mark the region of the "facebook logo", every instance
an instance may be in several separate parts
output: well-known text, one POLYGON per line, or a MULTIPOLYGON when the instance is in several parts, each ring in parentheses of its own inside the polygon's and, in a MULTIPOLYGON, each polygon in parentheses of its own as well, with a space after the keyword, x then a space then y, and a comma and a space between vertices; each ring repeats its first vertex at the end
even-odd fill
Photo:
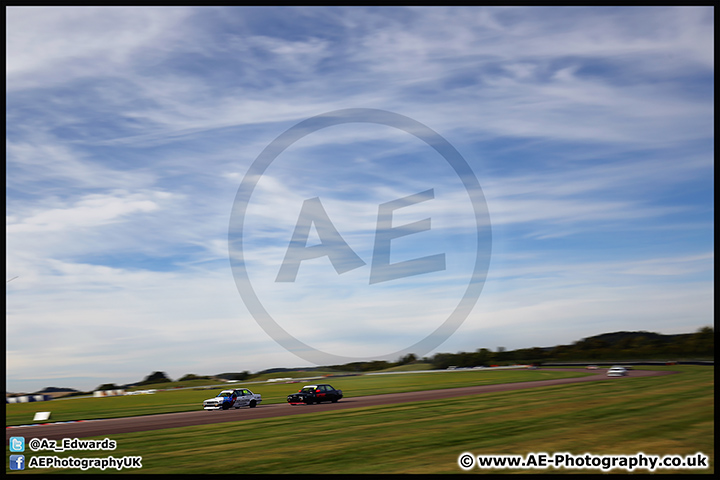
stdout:
POLYGON ((9 448, 11 452, 24 452, 25 448, 25 441, 24 437, 11 437, 10 440, 9 444, 9 448))
POLYGON ((10 458, 10 469, 13 470, 24 470, 25 466, 25 459, 24 455, 11 455, 10 458))

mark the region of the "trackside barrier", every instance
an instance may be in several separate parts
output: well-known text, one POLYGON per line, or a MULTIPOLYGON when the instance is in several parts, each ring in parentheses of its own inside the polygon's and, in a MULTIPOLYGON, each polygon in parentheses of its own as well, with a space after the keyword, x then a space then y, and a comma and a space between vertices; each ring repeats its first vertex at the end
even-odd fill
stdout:
POLYGON ((102 390, 94 391, 93 396, 96 397, 102 397, 117 396, 124 395, 125 391, 121 389, 118 389, 114 390, 102 390))
POLYGON ((20 403, 35 402, 51 400, 53 398, 49 395, 24 395, 26 396, 10 397, 6 397, 6 403, 20 403))
POLYGON ((141 390, 137 391, 125 392, 124 395, 135 395, 154 394, 158 390, 152 389, 148 390, 141 390))

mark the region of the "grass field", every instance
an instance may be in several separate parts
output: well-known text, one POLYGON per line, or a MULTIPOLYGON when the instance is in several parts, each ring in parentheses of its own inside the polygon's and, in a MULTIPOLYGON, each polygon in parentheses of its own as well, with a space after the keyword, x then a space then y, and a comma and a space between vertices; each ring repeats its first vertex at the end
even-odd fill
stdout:
POLYGON ((575 373, 546 370, 474 370, 467 371, 334 377, 292 384, 267 382, 229 385, 221 388, 206 389, 198 386, 194 389, 183 389, 169 390, 149 395, 141 395, 95 398, 75 398, 52 400, 46 403, 28 403, 6 404, 6 426, 30 424, 36 411, 51 411, 51 421, 83 420, 199 410, 203 400, 214 396, 223 388, 231 388, 242 385, 263 396, 263 404, 285 403, 287 395, 295 392, 305 383, 319 382, 328 383, 342 390, 347 398, 364 395, 424 390, 431 388, 450 388, 477 385, 526 381, 555 378, 563 378, 588 374, 581 371, 575 373))
MULTIPOLYGON (((457 463, 458 456, 465 451, 475 455, 545 453, 602 454, 690 455, 700 452, 710 457, 710 468, 703 470, 659 470, 658 473, 714 473, 714 367, 673 366, 668 368, 682 373, 669 376, 603 380, 594 382, 470 396, 435 402, 424 402, 227 423, 218 425, 188 427, 112 436, 119 446, 114 452, 71 452, 74 457, 142 456, 142 470, 123 470, 127 473, 216 473, 239 474, 276 473, 463 473, 457 463)), ((527 470, 532 473, 602 473, 596 470, 548 470, 527 470)), ((521 470, 500 470, 495 473, 517 473, 521 470)), ((474 469, 474 473, 488 473, 492 471, 474 469)), ((611 473, 626 473, 622 469, 611 473)))

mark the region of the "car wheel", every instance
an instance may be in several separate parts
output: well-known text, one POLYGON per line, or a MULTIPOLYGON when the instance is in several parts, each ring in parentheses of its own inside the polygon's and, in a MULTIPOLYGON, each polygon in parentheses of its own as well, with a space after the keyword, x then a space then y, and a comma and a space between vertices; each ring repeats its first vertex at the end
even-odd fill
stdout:
POLYGON ((338 399, 334 399, 333 398, 332 403, 337 403, 338 399))
POLYGON ((222 410, 226 410, 230 407, 226 404, 223 404, 222 409, 222 410))
POLYGON ((256 407, 257 404, 255 400, 253 400, 249 403, 249 407, 252 408, 256 407))
POLYGON ((313 401, 311 400, 306 400, 306 405, 312 405, 313 403, 313 401))

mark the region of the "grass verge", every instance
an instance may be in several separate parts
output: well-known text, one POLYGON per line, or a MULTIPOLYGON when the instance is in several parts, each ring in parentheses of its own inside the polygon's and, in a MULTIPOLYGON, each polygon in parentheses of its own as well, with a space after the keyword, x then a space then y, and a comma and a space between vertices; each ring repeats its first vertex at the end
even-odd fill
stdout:
MULTIPOLYGON (((128 434, 113 435, 118 445, 112 456, 142 455, 142 470, 122 470, 126 473, 353 473, 378 474, 401 473, 462 473, 457 463, 458 456, 465 451, 475 455, 502 454, 552 453, 633 455, 642 452, 647 455, 691 455, 701 451, 710 458, 710 468, 702 470, 658 470, 658 473, 714 473, 714 367, 672 367, 682 373, 670 376, 612 379, 594 382, 461 397, 437 402, 425 402, 320 413, 128 434)), ((594 470, 476 470, 475 473, 602 473, 594 470)), ((107 456, 109 452, 71 452, 57 456, 94 457, 107 456)), ((621 469, 610 473, 627 473, 621 469)))
MULTIPOLYGON (((50 411, 52 422, 109 418, 200 410, 203 400, 214 396, 224 388, 234 388, 245 386, 262 395, 264 404, 284 403, 288 394, 296 392, 304 383, 270 383, 235 384, 220 388, 207 389, 200 387, 193 389, 160 391, 154 394, 96 398, 74 398, 53 400, 41 403, 6 404, 6 426, 32 424, 35 411, 50 411)), ((516 382, 556 378, 564 378, 587 374, 583 372, 554 372, 550 370, 516 370, 480 371, 465 371, 340 377, 312 380, 323 383, 329 383, 342 390, 347 398, 355 396, 423 390, 433 388, 451 388, 476 385, 516 382)))

